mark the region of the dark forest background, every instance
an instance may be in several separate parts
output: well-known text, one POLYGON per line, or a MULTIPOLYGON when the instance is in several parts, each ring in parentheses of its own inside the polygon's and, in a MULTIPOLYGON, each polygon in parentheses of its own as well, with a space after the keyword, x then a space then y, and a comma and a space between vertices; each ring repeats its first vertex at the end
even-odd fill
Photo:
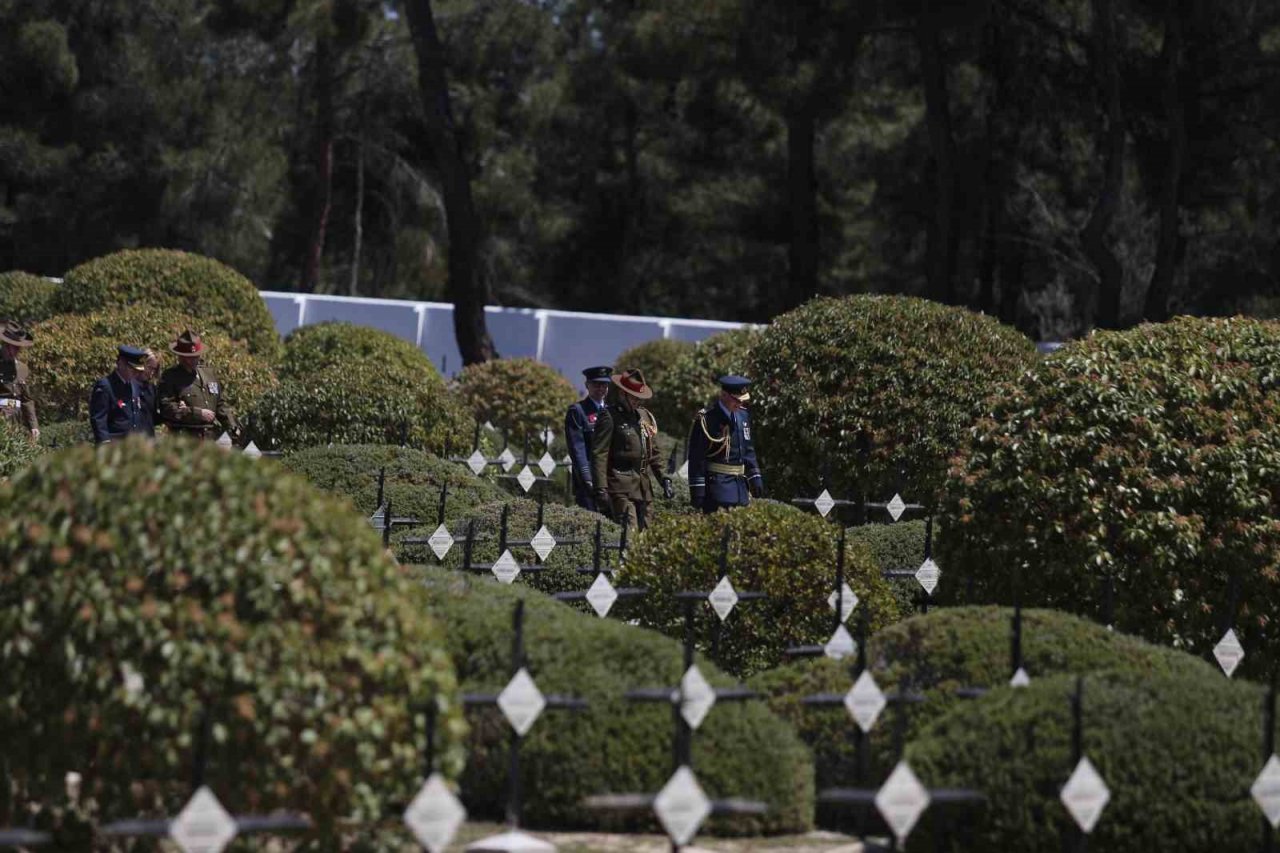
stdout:
POLYGON ((58 276, 80 261, 126 246, 169 246, 208 254, 236 267, 264 288, 407 298, 445 298, 449 239, 431 130, 409 18, 433 13, 447 76, 448 104, 475 203, 479 242, 478 282, 498 304, 763 321, 817 293, 906 292, 986 311, 1044 340, 1186 312, 1275 314, 1280 302, 1280 2, 1256 0, 995 0, 964 2, 831 0, 0 0, 0 267, 58 276))

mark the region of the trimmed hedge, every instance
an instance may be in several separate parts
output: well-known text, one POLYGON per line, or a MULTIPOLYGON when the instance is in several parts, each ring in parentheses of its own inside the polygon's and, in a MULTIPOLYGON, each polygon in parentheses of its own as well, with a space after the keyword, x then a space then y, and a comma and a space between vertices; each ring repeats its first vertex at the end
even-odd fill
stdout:
MULTIPOLYGON (((924 561, 926 522, 922 520, 905 520, 891 524, 868 524, 847 528, 848 541, 863 543, 869 548, 881 571, 917 570, 924 561)), ((917 599, 923 591, 917 582, 909 579, 895 579, 890 581, 902 613, 907 614, 913 612, 917 599)), ((946 565, 941 565, 942 579, 934 593, 942 595, 953 582, 946 565)), ((937 534, 937 525, 935 525, 935 543, 937 534)))
POLYGON ((281 351, 280 340, 271 315, 254 284, 231 268, 211 258, 179 251, 163 249, 122 250, 87 262, 67 272, 52 301, 56 313, 88 313, 139 304, 154 308, 165 308, 197 318, 200 326, 246 343, 250 351, 268 360, 277 360, 281 351))
POLYGON ((655 397, 645 404, 657 418, 661 429, 680 434, 692 415, 677 414, 674 401, 681 395, 681 389, 675 385, 673 370, 682 360, 692 357, 698 347, 694 342, 671 339, 657 339, 631 348, 618 355, 615 361, 615 371, 634 368, 641 370, 647 382, 655 390, 655 397))
POLYGON ((445 382, 427 355, 413 344, 383 330, 344 322, 325 322, 298 327, 284 339, 284 353, 278 369, 279 379, 305 381, 321 375, 332 368, 349 366, 355 363, 370 364, 383 367, 398 376, 408 376, 420 371, 443 390, 445 382))
POLYGON ((0 320, 10 319, 28 326, 48 318, 53 315, 52 301, 58 285, 44 277, 20 271, 0 272, 0 320))
MULTIPOLYGON (((1008 683, 1013 610, 988 606, 943 608, 896 624, 871 637, 867 649, 868 666, 881 689, 888 694, 905 686, 926 696, 926 702, 911 707, 906 733, 908 740, 964 701, 955 695, 958 687, 995 687, 1008 683)), ((1045 609, 1023 611, 1023 661, 1033 682, 1055 674, 1121 670, 1137 674, 1174 675, 1211 682, 1223 679, 1211 666, 1182 652, 1153 645, 1073 616, 1045 609)), ((817 709, 800 706, 802 697, 819 693, 846 693, 852 686, 850 662, 814 659, 776 668, 752 678, 750 686, 772 697, 769 706, 795 727, 802 739, 814 749, 818 787, 850 784, 856 766, 850 733, 855 725, 843 708, 817 709)), ((872 777, 882 780, 892 768, 894 709, 887 709, 872 732, 872 777)))
POLYGON ((953 469, 939 549, 949 567, 972 579, 978 600, 1009 600, 1010 566, 1026 565, 1025 602, 1098 616, 1103 612, 1105 574, 1115 577, 1114 625, 1158 643, 1177 644, 1206 657, 1231 623, 1248 651, 1242 673, 1267 671, 1272 643, 1263 640, 1261 627, 1280 618, 1280 416, 1280 324, 1246 319, 1180 318, 1170 323, 1096 334, 1051 355, 995 401, 953 469), (1229 613, 1234 576, 1239 611, 1229 613))
POLYGON ((51 449, 63 448, 77 444, 93 443, 92 432, 87 419, 71 421, 62 421, 49 424, 41 423, 39 444, 42 448, 51 449))
MULTIPOLYGON (((726 529, 733 531, 728 564, 730 579, 736 590, 766 592, 768 599, 741 603, 727 619, 719 645, 718 664, 743 677, 778 664, 787 646, 826 642, 832 634, 834 612, 826 602, 835 585, 838 529, 814 515, 772 501, 756 501, 747 507, 710 515, 659 515, 629 550, 620 583, 648 589, 650 593, 631 607, 641 624, 675 637, 683 637, 683 608, 673 595, 682 590, 712 590, 718 582, 722 536, 726 529)), ((846 549, 845 571, 847 582, 868 609, 872 629, 897 621, 900 615, 888 582, 882 578, 869 552, 855 545, 846 549)), ((719 620, 706 605, 700 605, 698 624, 699 648, 709 649, 714 624, 719 620)))
MULTIPOLYGON (((186 327, 200 331, 199 321, 176 310, 141 303, 94 313, 59 314, 33 328, 34 345, 28 352, 33 386, 42 418, 53 420, 87 420, 89 393, 94 382, 115 369, 118 346, 123 343, 152 347, 159 355, 162 369, 177 362, 169 348, 173 341, 186 327)), ((221 380, 227 400, 241 419, 265 393, 277 385, 270 364, 241 344, 217 332, 202 334, 207 348, 205 358, 221 380)))
POLYGON ((770 491, 785 496, 817 494, 817 476, 828 464, 833 494, 847 495, 862 487, 876 500, 888 500, 899 487, 899 468, 906 467, 903 499, 929 505, 934 503, 946 477, 948 460, 984 409, 987 398, 1034 363, 1036 355, 1032 342, 1014 329, 971 311, 912 297, 859 295, 840 298, 818 298, 777 318, 751 350, 753 426, 770 491), (859 433, 864 430, 872 443, 865 477, 860 478, 859 433))
MULTIPOLYGON (((1259 754, 1262 731, 1262 690, 1255 685, 1199 675, 1180 676, 1129 671, 1088 676, 1083 683, 1083 750, 1111 790, 1111 798, 1090 838, 1090 848, 1115 853, 1246 851, 1257 849, 1262 814, 1247 791, 1264 764, 1259 754)), ((1074 824, 1058 797, 1072 770, 1070 697, 1076 679, 1064 676, 1033 682, 1027 689, 1005 688, 945 716, 919 735, 907 750, 907 760, 923 782, 933 787, 960 786, 982 789, 987 799, 984 819, 973 823, 971 849, 1050 853, 1061 850, 1061 829, 1074 824)), ((910 851, 934 850, 927 819, 910 840, 910 851)))
POLYGON ((727 374, 748 374, 750 348, 761 338, 761 331, 754 328, 744 328, 718 334, 699 342, 693 350, 687 352, 670 367, 649 406, 657 418, 661 429, 686 441, 696 412, 718 396, 717 378, 727 374))
MULTIPOLYGON (((532 827, 579 828, 653 828, 651 815, 619 816, 583 809, 581 799, 592 794, 657 792, 671 775, 671 712, 668 706, 627 702, 622 695, 630 688, 675 685, 682 673, 682 654, 678 643, 615 620, 583 615, 531 590, 441 569, 423 569, 431 612, 442 624, 462 689, 471 692, 498 692, 510 678, 512 608, 517 597, 526 600, 525 640, 530 672, 542 692, 582 697, 590 703, 585 712, 547 711, 523 741, 521 759, 524 774, 525 822, 532 827)), ((770 807, 765 816, 711 819, 707 832, 742 835, 802 832, 812 824, 813 776, 809 753, 788 727, 759 702, 717 704, 693 741, 694 765, 700 782, 711 797, 739 796, 764 800, 770 807)), ((510 727, 495 709, 470 711, 469 761, 461 782, 465 802, 474 819, 499 819, 503 813, 510 727)), ((732 681, 705 662, 698 663, 703 673, 715 686, 729 686, 732 681)))
POLYGON ((558 434, 562 432, 566 411, 580 396, 574 385, 549 366, 530 358, 503 358, 466 366, 456 377, 456 391, 477 420, 490 422, 496 427, 507 431, 513 451, 518 455, 527 433, 532 446, 541 446, 538 439, 544 429, 550 427, 558 434))
POLYGON ((0 420, 0 480, 10 477, 30 463, 42 452, 38 444, 32 442, 29 432, 24 425, 6 418, 0 420))
POLYGON ((362 518, 367 518, 377 509, 377 484, 380 470, 385 468, 384 498, 391 501, 393 516, 421 519, 435 527, 440 489, 448 484, 448 507, 455 512, 458 507, 471 508, 503 497, 503 492, 489 480, 478 478, 468 468, 416 449, 385 445, 341 445, 332 447, 316 447, 283 456, 280 461, 286 469, 303 476, 316 487, 348 499, 362 518))
POLYGON ((377 820, 411 797, 420 782, 422 735, 413 722, 409 704, 435 696, 446 716, 442 746, 451 772, 461 770, 464 726, 459 714, 453 673, 439 627, 423 613, 423 595, 408 573, 384 557, 377 538, 341 504, 267 460, 255 460, 195 442, 151 443, 134 439, 99 448, 77 447, 46 455, 0 487, 0 588, 8 604, 0 609, 0 742, 5 744, 6 776, 16 795, 0 812, 4 826, 24 820, 26 805, 58 801, 65 771, 83 773, 85 797, 95 799, 103 815, 123 817, 158 808, 173 814, 189 796, 194 733, 204 707, 215 715, 208 782, 231 811, 265 812, 281 807, 308 812, 317 823, 316 839, 332 839, 340 819, 377 820))

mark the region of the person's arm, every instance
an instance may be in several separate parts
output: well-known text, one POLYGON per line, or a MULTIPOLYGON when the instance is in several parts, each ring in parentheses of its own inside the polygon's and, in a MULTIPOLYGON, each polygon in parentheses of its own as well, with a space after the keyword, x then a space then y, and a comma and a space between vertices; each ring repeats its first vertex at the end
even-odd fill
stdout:
POLYGON ((608 477, 608 464, 612 441, 612 435, 614 428, 612 416, 609 409, 605 409, 598 416, 595 424, 591 451, 592 467, 592 481, 594 485, 594 496, 603 500, 607 489, 608 477))
POLYGON ((594 481, 591 470, 591 461, 588 457, 586 442, 584 416, 580 405, 574 404, 568 408, 565 420, 565 433, 572 464, 572 474, 588 491, 592 490, 594 481))
POLYGON ((112 401, 110 392, 106 381, 100 380, 92 387, 89 408, 89 420, 95 444, 107 443, 110 439, 107 422, 109 409, 112 401))
POLYGON ((162 378, 157 390, 157 407, 161 420, 166 423, 177 424, 190 424, 203 422, 199 410, 187 406, 180 396, 182 388, 180 383, 171 378, 162 378))
POLYGON ((706 478, 705 463, 708 446, 705 428, 704 412, 700 411, 692 423, 688 440, 686 444, 687 450, 688 474, 690 486, 690 501, 692 506, 701 508, 704 501, 706 486, 706 478))
POLYGON ((224 390, 220 384, 216 412, 216 419, 220 426, 233 437, 238 437, 240 433, 240 426, 233 410, 226 400, 224 390))
POLYGON ((762 498, 765 494, 763 478, 758 465, 752 438, 749 417, 744 409, 743 414, 743 429, 742 456, 747 482, 748 490, 753 497, 762 498))

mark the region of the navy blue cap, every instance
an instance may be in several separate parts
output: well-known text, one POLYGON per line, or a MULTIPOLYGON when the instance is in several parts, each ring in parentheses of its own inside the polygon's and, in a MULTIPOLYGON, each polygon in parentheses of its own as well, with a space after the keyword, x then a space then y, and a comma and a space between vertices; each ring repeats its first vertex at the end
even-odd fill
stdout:
POLYGON ((587 368, 582 371, 584 376, 589 381, 598 381, 609 382, 613 371, 612 367, 608 366, 596 366, 587 368))
POLYGON ((722 389, 731 394, 737 395, 748 390, 752 383, 750 379, 741 376, 733 375, 726 375, 720 377, 717 381, 722 389))
POLYGON ((118 356, 123 359, 132 367, 140 369, 145 367, 147 355, 143 349, 128 345, 120 345, 118 348, 118 356))

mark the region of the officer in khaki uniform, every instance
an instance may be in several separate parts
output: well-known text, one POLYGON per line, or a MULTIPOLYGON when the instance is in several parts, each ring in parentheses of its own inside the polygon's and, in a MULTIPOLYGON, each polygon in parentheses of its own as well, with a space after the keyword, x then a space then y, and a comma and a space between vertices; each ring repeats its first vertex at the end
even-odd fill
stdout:
POLYGON ((234 440, 239 436, 240 428, 233 411, 225 401, 224 391, 215 373, 200 361, 206 348, 200 337, 188 330, 178 337, 170 348, 178 357, 179 364, 167 369, 162 373, 157 391, 159 415, 171 432, 204 440, 216 439, 222 431, 228 432, 234 440))
POLYGON ((646 528, 648 506, 654 500, 650 472, 660 481, 668 501, 675 496, 670 478, 666 477, 659 462, 656 441, 658 426, 653 414, 638 404, 654 396, 640 371, 633 369, 609 377, 618 391, 616 401, 608 405, 597 417, 592 442, 592 481, 594 486, 596 507, 609 513, 618 523, 642 530, 646 528))
POLYGON ((22 421, 29 432, 32 441, 37 441, 40 435, 36 407, 29 394, 29 370, 26 364, 17 359, 18 352, 33 345, 33 338, 28 330, 13 322, 7 321, 0 325, 0 417, 14 421, 22 421))

